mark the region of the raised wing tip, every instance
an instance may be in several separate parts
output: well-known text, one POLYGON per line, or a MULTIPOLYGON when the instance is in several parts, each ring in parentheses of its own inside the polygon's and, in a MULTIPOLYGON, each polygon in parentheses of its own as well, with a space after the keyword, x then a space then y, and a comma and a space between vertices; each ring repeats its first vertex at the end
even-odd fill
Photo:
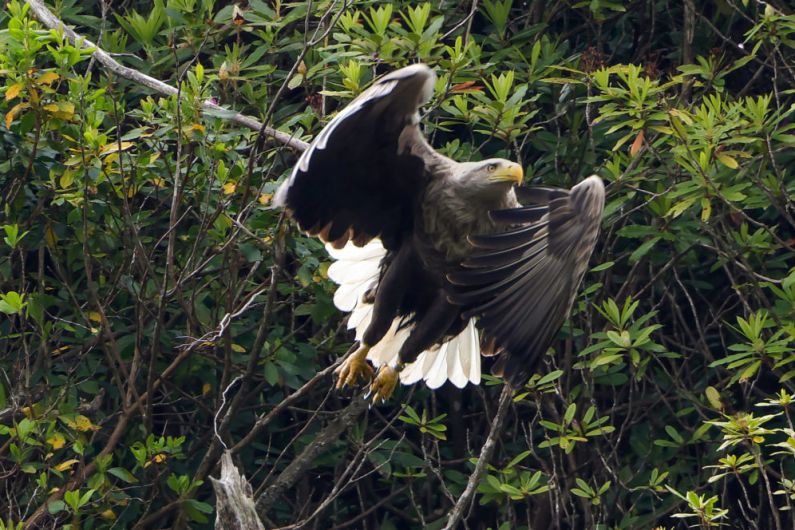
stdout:
POLYGON ((570 194, 572 204, 575 210, 586 216, 595 220, 601 218, 603 212, 605 200, 605 188, 602 179, 595 175, 592 175, 573 187, 570 194))
POLYGON ((394 79, 400 79, 417 75, 421 75, 427 77, 432 77, 435 79, 435 74, 430 67, 423 63, 417 63, 395 70, 381 78, 385 80, 394 79))
POLYGON ((429 67, 422 63, 417 63, 402 68, 389 73, 382 77, 378 82, 379 83, 386 81, 405 79, 413 77, 418 77, 424 80, 420 90, 420 105, 430 100, 433 94, 434 87, 437 77, 434 71, 429 67))
POLYGON ((604 182, 599 176, 595 175, 591 175, 578 184, 572 188, 572 191, 581 189, 590 193, 597 193, 604 196, 605 191, 604 182))

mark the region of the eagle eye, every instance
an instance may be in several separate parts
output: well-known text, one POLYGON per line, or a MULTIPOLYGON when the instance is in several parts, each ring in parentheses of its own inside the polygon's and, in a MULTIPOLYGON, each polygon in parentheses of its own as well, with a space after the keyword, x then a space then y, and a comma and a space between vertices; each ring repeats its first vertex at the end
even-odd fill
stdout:
POLYGON ((496 163, 490 163, 489 165, 488 163, 487 170, 489 172, 494 172, 497 168, 498 167, 496 163))

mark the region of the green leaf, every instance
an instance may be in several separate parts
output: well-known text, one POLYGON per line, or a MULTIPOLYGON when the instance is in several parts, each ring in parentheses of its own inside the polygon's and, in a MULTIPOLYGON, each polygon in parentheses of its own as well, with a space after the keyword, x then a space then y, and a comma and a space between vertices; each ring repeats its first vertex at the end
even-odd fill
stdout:
POLYGON ((639 246, 629 257, 629 263, 632 264, 636 263, 642 259, 656 244, 661 238, 659 237, 655 237, 651 239, 646 241, 639 246))
POLYGON ((213 506, 207 503, 203 502, 193 499, 189 499, 185 501, 189 505, 202 513, 208 514, 213 513, 214 509, 213 506))
POLYGON ((737 169, 739 166, 738 162, 732 157, 726 154, 717 154, 717 158, 722 164, 731 169, 737 169))
POLYGON ((290 80, 287 86, 291 91, 301 85, 304 79, 304 75, 300 73, 296 73, 290 80))
POLYGON ((564 373, 563 370, 556 370, 551 372, 540 378, 536 384, 536 386, 540 386, 548 383, 553 381, 557 379, 564 373))
POLYGON ((109 468, 107 472, 125 482, 130 483, 137 483, 138 479, 131 473, 127 469, 119 467, 109 468))
POLYGON ((609 261, 604 263, 603 263, 592 268, 591 268, 590 272, 600 272, 604 270, 606 270, 612 267, 616 263, 613 261, 609 261))
POLYGON ((57 514, 66 509, 66 505, 64 501, 60 500, 55 500, 47 503, 47 509, 50 514, 57 514))
POLYGON ((95 492, 95 490, 94 489, 90 489, 87 491, 80 497, 79 502, 79 506, 81 507, 88 503, 90 499, 95 492))
POLYGON ((581 491, 588 492, 588 496, 591 497, 589 496, 593 493, 593 489, 590 486, 586 481, 579 477, 575 477, 575 481, 581 491))
POLYGON ((744 352, 740 353, 734 354, 715 361, 709 364, 709 367, 716 367, 724 364, 728 364, 737 360, 746 358, 752 355, 750 352, 744 352))
POLYGON ((757 360, 742 371, 739 378, 739 381, 743 382, 749 379, 754 376, 760 367, 762 362, 761 360, 757 360))
POLYGON ((277 366, 272 362, 266 362, 263 368, 264 372, 264 376, 266 380, 271 386, 275 386, 279 380, 279 374, 277 366))
POLYGON ((512 495, 517 495, 521 497, 522 496, 522 492, 520 490, 513 486, 509 484, 504 483, 500 485, 500 490, 506 493, 508 493, 512 495))
POLYGON ((576 412, 576 403, 571 403, 567 408, 564 414, 564 424, 570 424, 572 421, 576 412))
POLYGON ((10 291, 4 294, 0 294, 0 312, 10 315, 20 313, 25 304, 24 303, 25 294, 20 294, 14 291, 10 291))
POLYGON ((717 410, 723 410, 723 406, 721 401, 720 394, 713 386, 708 386, 705 390, 705 395, 708 401, 713 408, 717 410))
POLYGON ((669 209, 666 215, 672 217, 677 217, 692 206, 696 200, 694 196, 681 201, 677 203, 669 209))
POLYGON ((629 332, 625 330, 620 332, 620 333, 613 330, 608 330, 606 334, 610 341, 622 348, 629 348, 632 344, 631 338, 629 332))
POLYGON ((683 444, 684 440, 683 438, 674 427, 670 425, 666 425, 665 430, 672 439, 679 444, 683 444))
POLYGON ((183 501, 182 506, 185 512, 192 521, 200 523, 206 523, 209 519, 203 514, 208 514, 213 512, 212 506, 206 503, 193 499, 187 499, 183 501))
POLYGON ((595 358, 589 365, 591 369, 597 368, 597 367, 613 363, 619 361, 623 359, 623 354, 617 354, 603 353, 595 358))
POLYGON ((513 467, 523 460, 528 456, 532 454, 532 451, 528 450, 522 452, 518 455, 512 459, 506 467, 507 468, 511 468, 513 467))

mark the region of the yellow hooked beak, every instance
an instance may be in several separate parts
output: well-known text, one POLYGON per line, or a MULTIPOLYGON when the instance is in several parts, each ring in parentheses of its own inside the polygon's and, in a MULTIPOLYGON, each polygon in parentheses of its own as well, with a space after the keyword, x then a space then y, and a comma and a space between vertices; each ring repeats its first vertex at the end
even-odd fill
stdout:
POLYGON ((516 163, 511 162, 502 164, 493 171, 489 176, 489 180, 497 182, 511 182, 515 185, 521 185, 524 176, 522 167, 516 163))

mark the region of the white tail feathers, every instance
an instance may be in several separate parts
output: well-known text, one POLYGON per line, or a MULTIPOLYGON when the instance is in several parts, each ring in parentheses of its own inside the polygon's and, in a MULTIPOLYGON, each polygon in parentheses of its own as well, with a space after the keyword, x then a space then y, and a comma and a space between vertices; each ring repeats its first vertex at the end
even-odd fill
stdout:
POLYGON ((463 388, 469 382, 476 384, 480 384, 481 374, 479 336, 473 320, 471 318, 467 325, 460 334, 439 346, 433 349, 422 352, 414 362, 404 367, 400 374, 401 382, 405 384, 412 384, 424 378, 428 387, 434 389, 440 387, 447 379, 459 388, 463 388))
MULTIPOLYGON (((363 247, 357 247, 350 241, 341 249, 334 249, 329 243, 325 246, 335 262, 328 268, 328 275, 339 286, 334 296, 334 305, 342 311, 351 312, 347 327, 356 330, 356 339, 360 341, 372 318, 373 305, 364 301, 365 294, 377 284, 380 272, 380 263, 386 252, 379 239, 374 239, 363 247)), ((400 373, 402 384, 412 384, 424 379, 429 388, 438 388, 447 380, 462 389, 468 382, 479 384, 481 377, 479 335, 472 319, 462 332, 443 344, 422 352, 414 362, 406 365, 400 373)), ((401 319, 395 319, 385 336, 371 348, 367 358, 377 367, 383 364, 397 364, 400 347, 411 333, 413 325, 401 325, 401 319)))

